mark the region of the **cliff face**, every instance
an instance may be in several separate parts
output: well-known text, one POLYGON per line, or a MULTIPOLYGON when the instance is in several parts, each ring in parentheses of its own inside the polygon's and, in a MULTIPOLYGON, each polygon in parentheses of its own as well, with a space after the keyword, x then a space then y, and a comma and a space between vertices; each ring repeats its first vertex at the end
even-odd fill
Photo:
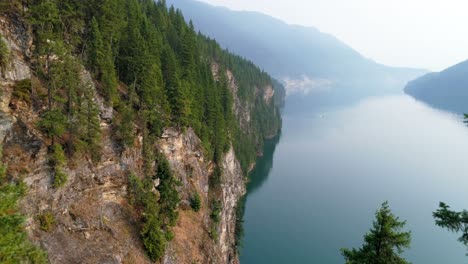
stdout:
MULTIPOLYGON (((8 168, 8 175, 16 179, 22 179, 28 187, 28 191, 21 203, 21 211, 27 218, 26 228, 32 241, 41 246, 48 254, 50 263, 149 263, 139 238, 138 219, 128 201, 127 186, 128 171, 132 171, 138 175, 143 175, 142 136, 138 134, 134 147, 123 150, 118 147, 112 136, 112 108, 107 108, 98 94, 89 73, 83 69, 81 75, 81 85, 92 85, 95 103, 99 106, 102 136, 102 160, 95 164, 86 157, 76 157, 69 161, 65 169, 68 179, 66 185, 59 189, 53 188, 48 150, 51 141, 37 129, 38 109, 12 95, 17 83, 23 80, 36 81, 30 67, 32 40, 30 30, 17 20, 0 18, 0 33, 9 48, 11 56, 9 65, 0 77, 1 96, 0 105, 0 137, 4 150, 3 159, 8 168), (51 214, 55 222, 51 231, 41 228, 38 215, 51 214)), ((215 165, 205 158, 200 140, 191 127, 182 131, 174 128, 166 128, 154 145, 168 160, 174 174, 182 183, 178 190, 181 198, 178 221, 173 230, 175 237, 167 246, 162 263, 238 263, 235 245, 236 208, 238 200, 245 194, 245 181, 241 167, 232 146, 222 158, 222 181, 220 191, 210 194, 209 178, 215 165), (208 195, 215 195, 221 203, 220 221, 214 228, 218 235, 214 240, 210 235, 213 227, 210 218, 211 210, 208 195), (190 198, 196 192, 200 194, 202 207, 198 213, 190 209, 190 198)), ((250 108, 241 107, 238 97, 233 106, 242 126, 248 127, 250 120, 250 108)), ((257 91, 255 95, 270 104, 273 93, 271 86, 257 91)), ((235 77, 230 73, 229 78, 233 94, 236 94, 235 77)))

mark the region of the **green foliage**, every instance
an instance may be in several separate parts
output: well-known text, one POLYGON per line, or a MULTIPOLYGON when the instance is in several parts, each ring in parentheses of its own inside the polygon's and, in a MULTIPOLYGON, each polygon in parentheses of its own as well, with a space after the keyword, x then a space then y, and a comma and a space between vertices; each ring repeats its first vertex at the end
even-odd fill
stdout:
POLYGON ((55 224, 55 219, 54 215, 50 212, 46 212, 44 213, 39 215, 37 218, 38 219, 41 230, 46 231, 46 232, 51 231, 55 224))
POLYGON ((191 196, 190 201, 190 205, 192 209, 196 212, 198 212, 201 208, 201 198, 199 193, 197 192, 196 192, 191 196))
POLYGON ((29 104, 31 103, 31 80, 29 79, 26 79, 19 81, 16 83, 15 84, 12 96, 13 96, 13 98, 23 101, 29 104))
POLYGON ((64 173, 63 169, 65 165, 66 161, 66 157, 62 147, 59 143, 55 143, 52 147, 51 161, 54 173, 53 184, 54 188, 59 188, 65 185, 68 180, 68 176, 64 173))
POLYGON ((466 246, 468 246, 468 211, 464 210, 459 212, 450 210, 450 206, 442 202, 441 202, 438 209, 432 214, 435 219, 436 225, 455 233, 462 233, 458 240, 466 246))
POLYGON ((79 129, 77 133, 80 141, 84 142, 84 144, 91 157, 92 161, 97 162, 101 160, 101 130, 100 125, 99 110, 93 100, 94 99, 94 95, 90 88, 84 91, 83 97, 81 97, 79 103, 80 107, 77 120, 76 125, 79 129))
POLYGON ((399 263, 404 264, 408 262, 400 256, 405 248, 409 248, 411 239, 411 233, 400 231, 406 223, 405 221, 401 221, 391 212, 387 202, 385 202, 375 215, 376 219, 373 224, 373 228, 364 237, 365 243, 360 249, 342 249, 342 254, 345 258, 347 264, 395 264, 399 263))
POLYGON ((215 188, 219 187, 222 181, 222 171, 220 167, 218 166, 217 165, 214 169, 213 173, 210 176, 209 181, 210 187, 214 189, 215 188))
POLYGON ((158 163, 156 175, 160 180, 160 183, 157 189, 160 195, 160 199, 159 201, 161 208, 162 223, 166 226, 174 226, 176 222, 178 215, 177 207, 180 201, 179 195, 176 187, 182 184, 173 176, 168 162, 162 155, 158 157, 158 163))
POLYGON ((61 145, 57 143, 56 143, 52 146, 52 150, 51 161, 53 166, 56 167, 64 167, 66 163, 66 158, 65 154, 61 145))
POLYGON ((161 229, 161 224, 155 215, 145 215, 143 225, 140 234, 142 238, 143 244, 147 253, 149 257, 152 261, 156 261, 160 259, 164 255, 165 247, 167 242, 166 237, 164 233, 161 229))
POLYGON ((246 196, 242 196, 237 203, 236 208, 236 212, 235 233, 235 247, 238 254, 240 253, 240 250, 243 246, 242 242, 244 235, 244 218, 245 208, 246 196))
POLYGON ((160 219, 160 207, 157 201, 156 194, 152 190, 152 180, 147 178, 143 181, 133 174, 129 175, 129 197, 132 204, 138 209, 142 211, 142 215, 141 219, 142 223, 140 234, 144 246, 147 253, 151 260, 155 261, 160 259, 163 256, 166 243, 167 243, 160 219))
MULTIPOLYGON (((245 173, 261 149, 264 139, 275 134, 282 124, 277 104, 265 102, 258 92, 273 83, 271 78, 252 63, 221 49, 215 41, 196 33, 192 24, 187 24, 180 10, 166 7, 165 1, 135 0, 89 0, 85 1, 63 0, 25 1, 26 15, 35 35, 34 71, 47 90, 47 108, 42 114, 38 126, 55 143, 60 142, 62 151, 69 157, 88 154, 94 162, 99 162, 101 154, 101 136, 99 112, 94 100, 95 94, 89 83, 83 83, 83 64, 91 72, 99 92, 105 99, 106 105, 114 107, 113 134, 122 147, 132 147, 135 141, 135 135, 143 135, 144 180, 129 177, 130 198, 135 207, 142 211, 142 239, 149 256, 153 259, 160 258, 166 241, 172 238, 171 226, 175 224, 178 214, 177 209, 180 199, 177 192, 178 180, 174 177, 166 160, 155 156, 153 145, 165 127, 176 127, 183 131, 191 127, 200 138, 206 159, 214 162, 214 172, 210 179, 212 190, 216 190, 222 181, 222 157, 232 146, 245 173), (244 126, 238 125, 242 115, 235 116, 233 107, 235 101, 250 111, 250 122, 244 126), (233 94, 234 80, 228 78, 228 70, 236 77, 237 94, 233 94), (152 181, 155 177, 160 179, 160 184, 154 191, 152 181), (153 172, 153 164, 156 158, 157 170, 153 172), (213 68, 219 68, 214 78, 213 68), (153 193, 157 190, 159 198, 153 193)), ((65 162, 53 164, 54 186, 58 187, 66 182, 65 162)), ((220 204, 212 208, 212 219, 215 225, 219 222, 220 204)), ((212 235, 217 230, 214 225, 212 235)))
POLYGON ((17 182, 7 181, 6 176, 6 166, 0 162, 0 231, 0 263, 32 263, 43 264, 47 263, 47 259, 45 253, 30 242, 24 227, 25 218, 18 212, 17 203, 26 192, 26 186, 21 182, 17 182))
POLYGON ((211 209, 210 218, 212 221, 209 232, 210 236, 213 240, 217 240, 219 235, 218 232, 218 224, 220 223, 221 219, 222 205, 221 201, 215 200, 213 200, 211 204, 211 209))
POLYGON ((10 60, 10 53, 9 49, 7 45, 3 39, 2 35, 0 33, 0 71, 2 72, 6 71, 7 66, 10 60))
POLYGON ((29 18, 30 22, 33 26, 34 32, 36 36, 36 40, 38 44, 43 44, 47 42, 47 40, 56 40, 60 34, 62 30, 62 26, 60 22, 60 15, 59 10, 55 1, 49 0, 39 1, 33 5, 29 6, 29 18))
POLYGON ((116 138, 122 146, 132 147, 134 143, 135 139, 134 125, 133 121, 135 117, 134 118, 134 113, 130 106, 124 103, 120 103, 118 107, 118 113, 114 119, 116 128, 115 130, 116 138))
POLYGON ((167 163, 168 162, 160 159, 158 167, 157 174, 160 179, 160 185, 158 186, 159 196, 159 200, 153 189, 153 181, 151 177, 146 177, 143 181, 133 174, 129 175, 129 194, 130 202, 138 209, 142 211, 142 224, 140 234, 146 251, 149 257, 154 261, 158 260, 163 256, 166 243, 173 238, 173 234, 169 227, 174 225, 178 215, 176 211, 179 199, 177 191, 174 190, 176 182, 173 178, 167 163))
POLYGON ((101 81, 104 87, 103 92, 106 99, 109 103, 117 99, 116 98, 117 78, 115 72, 115 66, 113 61, 113 57, 111 48, 110 43, 105 43, 98 24, 97 20, 93 17, 91 21, 89 37, 88 50, 88 63, 94 75, 97 79, 101 81))
POLYGON ((65 142, 66 152, 73 157, 76 153, 81 154, 88 153, 95 162, 100 160, 100 147, 101 135, 99 114, 99 110, 94 100, 95 95, 92 88, 92 83, 86 83, 83 79, 81 73, 83 69, 79 60, 72 55, 67 45, 60 40, 52 42, 50 40, 42 45, 44 55, 41 56, 39 61, 38 70, 45 82, 47 89, 47 98, 48 108, 42 115, 38 124, 39 128, 53 140, 60 139, 65 142))
POLYGON ((210 237, 214 240, 217 240, 219 238, 219 234, 217 228, 217 226, 215 225, 211 225, 210 228, 209 233, 210 237))
POLYGON ((59 168, 55 168, 53 184, 54 188, 59 188, 64 186, 68 180, 68 178, 67 174, 62 171, 63 170, 59 168))
POLYGON ((55 110, 46 111, 41 117, 41 119, 38 124, 39 128, 48 136, 52 138, 56 137, 60 137, 65 133, 66 129, 66 124, 67 120, 65 115, 62 111, 58 109, 53 109, 55 110))
POLYGON ((221 202, 216 200, 217 201, 213 201, 211 205, 211 211, 210 218, 214 221, 212 222, 216 223, 216 224, 220 222, 221 218, 222 204, 221 202))
MULTIPOLYGON (((79 106, 76 102, 83 92, 76 84, 78 78, 72 74, 79 72, 73 65, 76 61, 68 59, 70 55, 79 54, 95 77, 108 104, 114 106, 117 111, 114 122, 116 136, 123 146, 132 146, 135 123, 139 129, 148 129, 150 134, 159 136, 163 127, 174 126, 181 128, 192 127, 201 139, 207 158, 218 164, 223 154, 233 145, 245 173, 261 148, 264 138, 274 135, 281 127, 281 119, 277 108, 279 103, 267 103, 257 94, 258 90, 270 85, 277 86, 268 75, 252 63, 221 49, 215 41, 195 32, 193 25, 186 23, 180 10, 168 9, 163 1, 111 0, 82 2, 69 0, 64 1, 48 0, 44 1, 33 1, 28 4, 28 16, 34 30, 38 56, 38 72, 43 74, 49 89, 49 111, 55 110, 54 114, 61 113, 67 116, 66 125, 60 118, 59 128, 65 127, 69 139, 74 141, 66 144, 68 152, 73 153, 86 140, 77 135, 79 124, 72 124, 79 106), (238 97, 243 107, 250 108, 251 120, 247 127, 240 127, 233 112, 234 96, 238 97), (227 74, 228 69, 234 74, 238 92, 233 96, 227 74), (217 79, 213 78, 212 65, 218 65, 217 79), (77 32, 75 40, 70 32, 77 32)), ((63 136, 62 131, 46 126, 51 136, 63 136)))

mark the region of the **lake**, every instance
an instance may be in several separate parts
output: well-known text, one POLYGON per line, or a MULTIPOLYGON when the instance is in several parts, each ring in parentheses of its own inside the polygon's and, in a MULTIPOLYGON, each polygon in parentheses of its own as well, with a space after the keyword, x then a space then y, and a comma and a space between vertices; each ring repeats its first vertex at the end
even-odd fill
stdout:
POLYGON ((285 114, 283 118, 283 130, 280 136, 266 143, 263 157, 259 159, 257 166, 251 174, 245 203, 243 248, 240 259, 242 264, 309 263, 328 264, 345 263, 339 248, 361 247, 363 236, 371 227, 375 212, 384 201, 388 201, 393 212, 407 223, 406 228, 412 231, 411 248, 403 255, 414 264, 463 264, 468 262, 465 247, 457 241, 457 235, 435 226, 432 212, 437 209, 439 201, 444 201, 457 210, 468 208, 468 128, 464 126, 460 116, 434 109, 405 95, 396 95, 367 98, 349 105, 314 109, 306 114, 285 114))

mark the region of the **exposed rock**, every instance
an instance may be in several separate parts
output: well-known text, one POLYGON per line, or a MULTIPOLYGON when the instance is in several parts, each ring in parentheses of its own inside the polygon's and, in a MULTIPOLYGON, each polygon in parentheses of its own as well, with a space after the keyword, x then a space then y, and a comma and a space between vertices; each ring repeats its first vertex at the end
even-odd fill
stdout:
POLYGON ((220 235, 219 237, 222 255, 224 259, 223 263, 234 263, 237 259, 235 248, 236 209, 239 199, 246 193, 245 182, 240 164, 235 155, 233 147, 232 146, 225 156, 222 164, 223 170, 222 199, 223 209, 221 213, 220 235))
POLYGON ((233 110, 240 123, 241 128, 245 131, 248 131, 251 118, 250 114, 251 106, 246 102, 242 102, 238 96, 238 88, 235 77, 231 71, 227 70, 226 75, 229 83, 229 87, 234 99, 233 110))
POLYGON ((30 48, 32 44, 32 39, 30 36, 30 30, 19 20, 8 20, 4 17, 0 17, 0 33, 3 37, 10 51, 10 65, 7 66, 7 70, 0 75, 6 81, 17 81, 31 78, 31 72, 27 62, 27 57, 30 53, 30 48))
MULTIPOLYGON (((106 104, 101 96, 97 96, 96 92, 95 93, 94 100, 99 109, 100 113, 100 117, 106 122, 110 122, 112 120, 113 116, 113 107, 111 106, 106 105, 106 104)), ((89 72, 85 70, 83 70, 81 74, 81 78, 83 83, 86 85, 92 86, 94 92, 95 91, 96 91, 96 88, 89 72)))
MULTIPOLYGON (((9 108, 14 82, 33 77, 29 66, 29 58, 32 42, 31 31, 19 21, 0 17, 0 30, 12 54, 12 61, 7 71, 0 75, 0 87, 2 91, 0 103, 0 141, 4 147, 3 159, 8 166, 8 175, 22 179, 30 189, 20 204, 22 213, 27 216, 26 225, 31 240, 47 251, 50 263, 150 263, 143 250, 139 235, 137 218, 127 199, 127 178, 130 171, 139 176, 143 176, 142 141, 141 133, 137 135, 133 148, 119 149, 112 137, 110 122, 113 117, 113 109, 105 104, 103 98, 99 95, 89 72, 82 70, 81 75, 82 85, 90 85, 100 112, 102 135, 102 155, 100 163, 92 163, 87 156, 74 157, 64 170, 68 177, 66 185, 59 189, 53 188, 51 170, 48 152, 51 142, 37 129, 38 113, 18 103, 9 108), (36 216, 48 211, 54 216, 56 225, 48 233, 41 230, 36 216)), ((235 250, 235 207, 240 197, 245 194, 245 183, 242 171, 232 146, 222 161, 223 177, 220 193, 215 194, 222 204, 221 220, 219 224, 219 240, 214 240, 208 235, 211 226, 209 198, 210 192, 209 179, 215 165, 205 158, 200 140, 191 127, 183 131, 167 127, 155 145, 166 157, 174 174, 182 184, 178 189, 181 199, 178 222, 174 228, 175 238, 168 245, 162 262, 166 264, 179 263, 209 263, 218 264, 239 262, 235 250), (200 194, 202 206, 199 212, 191 211, 190 198, 196 192, 200 194)), ((249 129, 251 106, 240 101, 237 95, 238 88, 232 72, 227 71, 229 86, 234 97, 233 109, 240 122, 241 128, 249 129)), ((270 102, 273 95, 267 87, 263 98, 270 102)), ((219 71, 219 65, 214 64, 212 69, 215 79, 219 71)), ((157 178, 153 183, 154 193, 160 182, 157 178)))
POLYGON ((273 97, 275 93, 275 92, 272 86, 270 85, 269 85, 265 88, 263 97, 264 101, 268 104, 271 103, 273 97))

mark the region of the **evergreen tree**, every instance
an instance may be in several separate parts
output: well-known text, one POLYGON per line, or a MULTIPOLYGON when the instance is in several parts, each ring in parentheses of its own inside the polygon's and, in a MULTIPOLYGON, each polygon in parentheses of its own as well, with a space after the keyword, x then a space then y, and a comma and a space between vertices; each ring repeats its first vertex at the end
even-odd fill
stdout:
POLYGON ((91 24, 90 34, 88 46, 88 63, 93 72, 95 77, 100 81, 104 87, 104 94, 107 102, 112 102, 116 97, 116 89, 117 83, 114 66, 112 52, 109 43, 104 43, 104 41, 98 25, 97 20, 93 17, 91 24))
POLYGON ((81 116, 81 121, 82 133, 81 138, 85 143, 92 160, 96 162, 100 161, 101 157, 101 132, 100 125, 99 110, 96 105, 94 101, 94 94, 88 85, 89 88, 85 90, 82 100, 80 112, 81 116))
MULTIPOLYGON (((25 221, 25 217, 20 214, 18 208, 18 203, 21 198, 26 192, 25 184, 18 182, 8 181, 6 174, 6 165, 0 162, 0 239, 0 263, 32 263, 43 264, 47 263, 47 259, 46 254, 35 246, 28 240, 28 236, 24 228, 25 221)), ((2 155, 0 150, 0 160, 2 155)))
POLYGON ((456 233, 462 233, 458 240, 466 246, 468 246, 468 211, 464 210, 459 212, 450 210, 450 206, 442 202, 441 202, 438 209, 432 214, 435 219, 436 225, 449 230, 450 231, 456 233))
POLYGON ((179 195, 176 187, 180 185, 180 183, 173 175, 168 162, 163 156, 159 156, 156 177, 160 178, 160 183, 157 189, 160 194, 160 198, 159 202, 160 206, 160 211, 162 219, 163 226, 167 227, 175 225, 178 215, 177 208, 180 201, 179 195))
POLYGON ((94 74, 94 76, 99 76, 99 72, 104 56, 104 44, 97 20, 93 16, 91 23, 88 43, 87 48, 88 64, 90 68, 94 74))
POLYGON ((29 14, 29 19, 33 27, 35 35, 35 40, 37 44, 39 54, 43 54, 42 49, 43 45, 49 41, 54 41, 59 39, 61 28, 60 13, 58 8, 56 4, 53 0, 47 0, 43 1, 39 1, 34 5, 30 6, 29 14))
POLYGON ((131 104, 126 103, 122 103, 118 105, 118 110, 117 115, 118 116, 114 117, 116 129, 115 130, 116 138, 122 146, 132 147, 135 139, 134 126, 133 119, 134 121, 134 113, 131 104))
POLYGON ((134 206, 142 209, 142 225, 140 235, 147 254, 152 261, 157 261, 163 256, 167 240, 166 239, 166 235, 161 227, 162 225, 160 218, 160 209, 158 205, 156 195, 152 190, 153 187, 151 178, 147 177, 142 181, 132 173, 129 177, 129 192, 131 201, 134 206))
POLYGON ((402 221, 391 212, 387 202, 385 202, 375 215, 376 219, 373 224, 373 228, 364 237, 365 242, 361 249, 342 249, 342 253, 345 258, 347 264, 404 264, 409 263, 400 256, 404 249, 409 247, 411 239, 411 233, 401 231, 406 222, 402 221))

